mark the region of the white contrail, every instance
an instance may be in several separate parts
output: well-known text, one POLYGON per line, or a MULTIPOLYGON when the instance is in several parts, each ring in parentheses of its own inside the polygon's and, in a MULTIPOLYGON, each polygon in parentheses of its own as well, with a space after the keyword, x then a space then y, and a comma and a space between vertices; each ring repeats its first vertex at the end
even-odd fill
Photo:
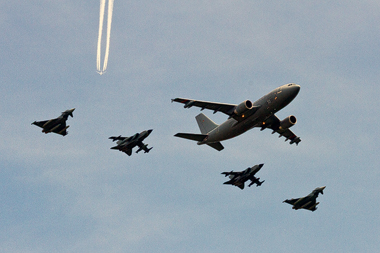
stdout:
POLYGON ((101 56, 101 42, 103 26, 104 19, 105 3, 106 0, 100 0, 100 10, 99 27, 98 36, 97 53, 97 71, 100 72, 101 72, 100 66, 101 56))
POLYGON ((105 55, 104 60, 103 67, 101 70, 101 42, 102 38, 103 28, 105 9, 106 0, 100 0, 100 7, 99 28, 98 40, 97 49, 97 72, 102 75, 106 70, 107 69, 109 53, 110 36, 111 30, 112 18, 113 8, 113 4, 114 0, 109 0, 108 3, 107 24, 106 45, 105 55))

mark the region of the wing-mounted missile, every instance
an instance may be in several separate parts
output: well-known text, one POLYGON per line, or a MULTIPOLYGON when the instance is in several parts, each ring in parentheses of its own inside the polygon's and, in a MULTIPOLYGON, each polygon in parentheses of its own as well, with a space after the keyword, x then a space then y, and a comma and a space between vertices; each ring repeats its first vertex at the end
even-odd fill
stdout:
POLYGON ((143 150, 144 150, 144 153, 149 153, 149 151, 154 147, 148 148, 148 144, 145 144, 140 147, 139 148, 136 152, 137 153, 138 153, 143 150))
POLYGON ((296 209, 302 208, 305 209, 310 209, 306 207, 309 206, 312 202, 313 201, 308 201, 307 203, 296 209))
POLYGON ((65 128, 58 132, 58 134, 62 134, 71 126, 67 125, 65 128))
POLYGON ((48 120, 45 124, 43 124, 42 128, 45 128, 48 124, 49 126, 49 122, 50 123, 55 119, 50 119, 52 120, 48 120))
POLYGON ((265 180, 261 181, 258 180, 261 178, 257 178, 251 182, 248 186, 249 187, 250 187, 254 184, 256 183, 256 187, 261 186, 263 182, 264 184, 265 180))
POLYGON ((55 132, 53 131, 57 129, 62 125, 60 124, 59 124, 54 127, 50 129, 43 129, 42 131, 47 134, 47 133, 51 132, 55 132))
POLYGON ((318 209, 317 208, 316 206, 321 202, 317 202, 317 203, 309 208, 307 208, 313 212, 318 209))

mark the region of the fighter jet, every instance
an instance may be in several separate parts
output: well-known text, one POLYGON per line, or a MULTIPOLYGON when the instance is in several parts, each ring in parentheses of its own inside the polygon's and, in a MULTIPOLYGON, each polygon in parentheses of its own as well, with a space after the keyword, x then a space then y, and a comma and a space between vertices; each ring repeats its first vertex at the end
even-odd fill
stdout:
POLYGON ((247 186, 249 187, 254 184, 256 183, 256 186, 260 186, 265 180, 260 182, 259 179, 261 178, 256 178, 254 175, 261 169, 264 164, 259 164, 240 172, 232 172, 234 171, 228 172, 224 172, 220 173, 223 174, 227 177, 228 176, 230 177, 230 181, 225 182, 224 184, 229 184, 234 185, 240 188, 240 189, 244 189, 245 183, 246 181, 251 180, 251 183, 247 186))
POLYGON ((140 147, 139 148, 136 152, 137 153, 141 151, 142 149, 146 153, 147 153, 153 148, 147 148, 148 144, 144 144, 142 141, 149 136, 153 129, 149 129, 151 130, 146 130, 140 133, 136 133, 135 135, 128 137, 122 137, 121 135, 117 137, 113 136, 108 138, 113 140, 111 141, 117 141, 117 146, 111 147, 111 149, 116 149, 120 151, 125 152, 130 157, 132 153, 132 149, 136 146, 140 147))
POLYGON ((73 116, 73 112, 75 108, 64 111, 58 118, 42 121, 36 121, 31 124, 33 124, 43 128, 42 132, 46 134, 52 132, 59 134, 63 136, 67 135, 68 132, 66 131, 69 126, 68 124, 66 127, 66 122, 68 118, 69 114, 72 118, 73 116))
POLYGON ((321 187, 318 187, 311 192, 310 194, 305 197, 294 199, 288 199, 284 201, 283 202, 293 205, 292 209, 298 210, 299 209, 305 209, 313 211, 314 211, 318 208, 316 207, 319 203, 320 202, 316 202, 317 196, 318 198, 319 193, 323 194, 323 190, 327 187, 325 186, 321 187))
POLYGON ((276 132, 281 136, 286 137, 285 141, 290 140, 290 144, 296 143, 297 144, 302 140, 294 134, 289 128, 296 124, 296 117, 292 115, 287 117, 281 121, 275 114, 275 113, 283 108, 291 102, 296 97, 300 90, 300 86, 295 84, 290 83, 279 87, 272 91, 255 102, 251 102, 250 100, 246 100, 239 104, 231 104, 210 102, 190 99, 180 98, 172 99, 172 102, 184 103, 184 108, 189 108, 193 106, 199 107, 202 109, 209 109, 215 112, 222 112, 230 116, 225 122, 219 125, 214 122, 202 113, 196 116, 196 119, 202 134, 182 133, 178 133, 174 136, 196 141, 198 145, 206 144, 219 151, 224 148, 220 142, 237 136, 255 127, 259 127, 262 130, 268 128, 272 130, 272 134, 276 132))

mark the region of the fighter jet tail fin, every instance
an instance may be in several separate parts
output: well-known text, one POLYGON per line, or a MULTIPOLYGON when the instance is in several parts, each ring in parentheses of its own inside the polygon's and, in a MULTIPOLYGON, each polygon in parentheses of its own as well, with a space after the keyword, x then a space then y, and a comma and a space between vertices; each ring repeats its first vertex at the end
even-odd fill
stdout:
POLYGON ((200 113, 200 114, 196 116, 196 119, 199 127, 202 134, 206 134, 216 128, 218 125, 202 113, 200 113))

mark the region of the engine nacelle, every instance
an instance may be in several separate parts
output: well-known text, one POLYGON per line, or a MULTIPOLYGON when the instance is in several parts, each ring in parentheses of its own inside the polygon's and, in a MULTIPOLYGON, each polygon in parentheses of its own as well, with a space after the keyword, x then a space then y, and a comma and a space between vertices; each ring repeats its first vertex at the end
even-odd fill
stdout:
POLYGON ((283 129, 287 129, 291 127, 296 124, 297 121, 295 116, 291 115, 289 116, 280 122, 280 127, 278 128, 283 129))
POLYGON ((247 100, 241 103, 237 106, 236 107, 234 111, 235 114, 239 116, 243 115, 246 112, 251 109, 252 109, 253 105, 251 101, 249 100, 247 100))

